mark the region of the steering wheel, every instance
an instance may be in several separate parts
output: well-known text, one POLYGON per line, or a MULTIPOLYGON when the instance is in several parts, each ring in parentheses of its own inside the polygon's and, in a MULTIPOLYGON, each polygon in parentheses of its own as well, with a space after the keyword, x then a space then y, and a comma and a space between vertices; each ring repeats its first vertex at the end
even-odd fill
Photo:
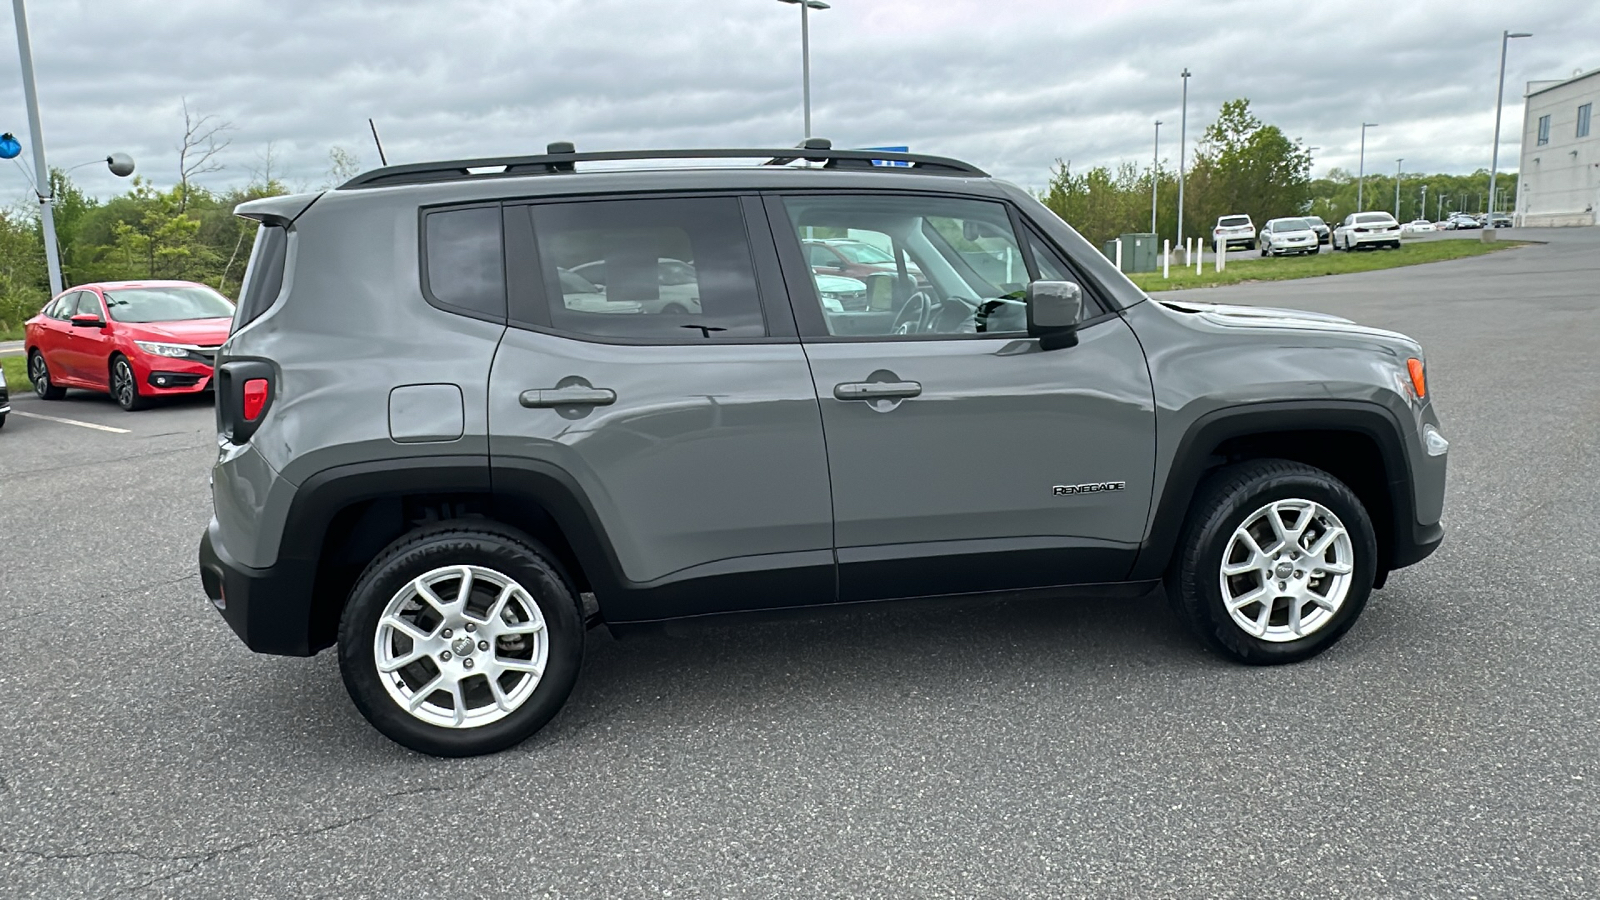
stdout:
POLYGON ((902 335, 927 333, 931 312, 936 302, 934 297, 924 288, 912 294, 901 307, 894 319, 890 334, 902 335))

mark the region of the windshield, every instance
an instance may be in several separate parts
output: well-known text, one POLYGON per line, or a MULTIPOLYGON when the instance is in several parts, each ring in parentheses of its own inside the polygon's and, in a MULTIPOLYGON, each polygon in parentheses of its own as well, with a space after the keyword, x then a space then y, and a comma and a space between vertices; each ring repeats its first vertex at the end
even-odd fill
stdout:
POLYGON ((1248 226, 1251 220, 1246 216, 1229 216, 1219 219, 1218 223, 1219 227, 1227 227, 1248 226))
POLYGON ((1319 217, 1311 216, 1306 218, 1306 221, 1314 225, 1323 225, 1325 224, 1324 220, 1319 217))
POLYGON ((118 289, 105 291, 104 295, 111 319, 126 323, 150 323, 215 318, 232 318, 235 306, 227 299, 209 288, 196 286, 118 289))
POLYGON ((1374 213, 1370 214, 1358 215, 1354 221, 1358 224, 1366 224, 1389 223, 1394 221, 1390 215, 1385 213, 1374 213))
POLYGON ((834 249, 848 260, 855 263, 864 264, 891 264, 895 261, 891 255, 869 244, 861 243, 859 244, 843 244, 833 245, 834 249))
POLYGON ((1286 232, 1310 230, 1311 226, 1306 219, 1283 219, 1276 222, 1272 229, 1277 232, 1286 232))

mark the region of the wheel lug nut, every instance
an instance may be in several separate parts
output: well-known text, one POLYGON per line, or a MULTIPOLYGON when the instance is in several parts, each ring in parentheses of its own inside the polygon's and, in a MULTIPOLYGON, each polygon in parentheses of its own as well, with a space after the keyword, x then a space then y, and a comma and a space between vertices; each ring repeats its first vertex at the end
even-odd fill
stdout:
POLYGON ((466 631, 470 633, 475 631, 475 624, 469 622, 464 626, 466 631))
POLYGON ((451 629, 445 628, 442 632, 442 637, 447 639, 452 637, 453 633, 451 629))
POLYGON ((473 660, 469 658, 463 661, 463 666, 469 669, 473 667, 473 660))
POLYGON ((478 647, 480 651, 487 651, 489 648, 489 643, 486 641, 479 641, 478 647))
POLYGON ((1303 577, 1304 573, 1300 570, 1296 570, 1294 573, 1294 577, 1298 579, 1303 577))
POLYGON ((1278 586, 1280 590, 1285 590, 1287 586, 1285 581, 1279 581, 1278 586))
POLYGON ((452 657, 451 651, 443 651, 440 655, 440 659, 443 661, 449 661, 452 657))

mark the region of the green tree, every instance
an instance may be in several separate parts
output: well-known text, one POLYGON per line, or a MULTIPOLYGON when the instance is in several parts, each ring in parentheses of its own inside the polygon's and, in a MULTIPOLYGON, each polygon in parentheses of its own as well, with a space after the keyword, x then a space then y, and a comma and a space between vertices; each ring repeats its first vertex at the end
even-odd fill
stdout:
POLYGON ((1205 130, 1196 163, 1197 185, 1195 210, 1200 219, 1185 224, 1197 233, 1207 234, 1218 216, 1246 213, 1258 224, 1270 218, 1306 213, 1311 199, 1309 153, 1287 138, 1277 126, 1265 124, 1250 111, 1248 99, 1242 98, 1223 103, 1217 120, 1205 130))

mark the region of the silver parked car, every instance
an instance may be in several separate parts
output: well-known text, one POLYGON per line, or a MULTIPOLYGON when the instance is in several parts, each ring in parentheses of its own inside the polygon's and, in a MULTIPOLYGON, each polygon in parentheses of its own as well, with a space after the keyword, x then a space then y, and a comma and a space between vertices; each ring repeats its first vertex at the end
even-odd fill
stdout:
POLYGON ((1289 254, 1316 254, 1319 250, 1318 233, 1305 217, 1271 219, 1262 226, 1259 238, 1260 256, 1265 257, 1289 254))

